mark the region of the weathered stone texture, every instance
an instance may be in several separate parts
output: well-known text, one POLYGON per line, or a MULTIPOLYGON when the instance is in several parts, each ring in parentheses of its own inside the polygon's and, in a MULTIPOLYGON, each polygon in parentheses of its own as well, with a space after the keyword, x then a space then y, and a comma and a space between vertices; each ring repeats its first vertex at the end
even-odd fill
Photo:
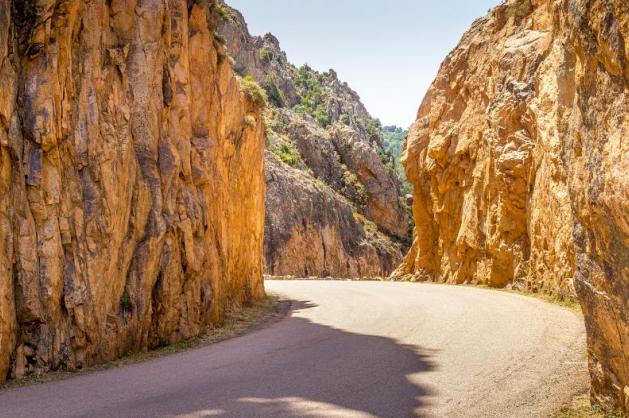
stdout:
POLYGON ((406 144, 404 164, 415 189, 413 209, 416 225, 413 247, 395 275, 409 279, 506 286, 564 296, 578 295, 583 305, 588 332, 594 398, 608 407, 628 407, 625 393, 629 380, 629 163, 629 3, 624 0, 512 0, 492 10, 489 15, 476 21, 445 61, 423 102, 406 144))
POLYGON ((574 99, 572 111, 565 122, 566 130, 564 158, 567 163, 572 204, 575 215, 574 234, 577 251, 575 286, 583 307, 588 333, 590 371, 592 376, 592 393, 595 400, 610 409, 619 407, 629 411, 629 3, 623 0, 591 1, 574 1, 567 4, 567 12, 561 15, 561 21, 568 35, 567 42, 575 54, 574 85, 567 84, 574 99))
POLYGON ((143 350, 196 335, 206 326, 220 321, 225 309, 263 297, 262 256, 265 188, 263 174, 264 129, 261 117, 240 90, 223 47, 214 35, 213 2, 175 0, 95 1, 63 0, 16 1, 0 0, 0 253, 0 381, 40 369, 79 368, 120 356, 131 350, 143 350))

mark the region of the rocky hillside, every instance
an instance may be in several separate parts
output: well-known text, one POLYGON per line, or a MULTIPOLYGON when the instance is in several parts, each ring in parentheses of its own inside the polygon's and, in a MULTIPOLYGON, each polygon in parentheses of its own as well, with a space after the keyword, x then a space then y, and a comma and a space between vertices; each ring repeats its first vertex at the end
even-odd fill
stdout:
POLYGON ((401 195, 401 183, 396 173, 393 158, 385 151, 380 123, 371 117, 361 102, 359 96, 331 70, 322 74, 306 66, 298 68, 289 63, 276 38, 269 34, 262 37, 250 36, 242 14, 226 6, 222 9, 223 23, 220 32, 225 39, 236 72, 257 82, 263 87, 268 97, 266 170, 267 200, 265 242, 266 272, 271 275, 358 277, 387 275, 402 261, 402 250, 408 234, 408 213, 401 195))
POLYGON ((421 106, 416 123, 411 127, 403 158, 407 173, 415 189, 413 211, 417 227, 412 248, 396 276, 409 279, 511 286, 532 291, 542 291, 561 296, 579 295, 584 311, 588 334, 590 367, 593 380, 592 392, 596 401, 609 408, 629 406, 629 141, 629 3, 624 0, 510 0, 476 22, 446 59, 421 106))
POLYGON ((219 322, 225 309, 263 296, 262 257, 265 185, 263 175, 264 130, 256 93, 245 84, 243 94, 219 38, 214 35, 216 20, 213 1, 126 2, 118 0, 18 1, 0 0, 0 229, 0 381, 40 370, 81 368, 135 351, 172 343, 198 334, 205 326, 219 322))

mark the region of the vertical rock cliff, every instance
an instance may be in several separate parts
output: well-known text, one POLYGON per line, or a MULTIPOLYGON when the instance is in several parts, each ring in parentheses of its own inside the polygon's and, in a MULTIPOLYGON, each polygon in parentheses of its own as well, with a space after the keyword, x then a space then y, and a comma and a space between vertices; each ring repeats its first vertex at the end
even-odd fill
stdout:
POLYGON ((298 68, 289 63, 276 38, 270 34, 260 37, 250 35, 243 17, 239 12, 224 6, 220 33, 226 39, 229 53, 234 60, 235 71, 258 82, 268 95, 266 172, 267 192, 265 247, 266 272, 271 275, 360 277, 388 275, 400 263, 408 232, 408 211, 401 197, 401 183, 396 173, 393 157, 385 151, 380 123, 370 116, 357 94, 332 71, 319 73, 306 65, 298 68))
POLYGON ((574 100, 565 131, 564 156, 568 170, 572 205, 576 220, 573 232, 576 248, 575 287, 583 308, 588 334, 590 371, 592 378, 592 391, 594 399, 610 409, 620 408, 629 413, 629 2, 622 0, 605 1, 573 1, 560 22, 564 23, 575 61, 574 78, 569 85, 574 100))
POLYGON ((415 188, 413 211, 416 223, 413 246, 395 276, 409 279, 482 284, 499 287, 506 285, 563 296, 578 295, 583 305, 588 333, 594 399, 608 407, 629 407, 629 174, 629 3, 624 0, 510 0, 475 22, 442 65, 437 77, 421 105, 416 123, 411 127, 403 158, 408 176, 415 188))
POLYGON ((120 356, 131 350, 142 350, 194 336, 206 326, 220 321, 225 308, 245 304, 263 296, 262 261, 265 184, 263 174, 264 127, 256 104, 241 92, 221 41, 214 33, 216 22, 214 1, 154 0, 37 0, 0 0, 0 225, 0 381, 42 369, 79 368, 120 356))

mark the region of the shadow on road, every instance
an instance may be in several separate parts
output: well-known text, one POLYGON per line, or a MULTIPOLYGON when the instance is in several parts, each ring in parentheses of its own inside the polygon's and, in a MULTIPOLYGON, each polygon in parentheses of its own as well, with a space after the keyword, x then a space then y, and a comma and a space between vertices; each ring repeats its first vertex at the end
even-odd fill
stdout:
MULTIPOLYGON (((228 384, 228 389, 220 400, 212 394, 204 394, 202 390, 196 390, 184 395, 189 408, 187 412, 171 409, 165 404, 162 412, 180 417, 221 416, 247 417, 262 416, 334 416, 345 417, 360 416, 397 417, 418 415, 432 393, 428 388, 411 383, 407 376, 429 371, 435 367, 428 354, 417 347, 400 344, 389 338, 357 334, 314 323, 304 318, 290 316, 277 325, 283 329, 277 331, 289 342, 280 352, 273 352, 265 358, 248 358, 245 373, 237 377, 243 384, 236 384, 209 377, 218 384, 228 384)), ((315 307, 312 303, 305 301, 295 301, 292 310, 298 311, 315 307)))
MULTIPOLYGON (((400 344, 389 338, 354 333, 317 323, 294 314, 254 332, 224 342, 121 368, 108 370, 58 382, 12 390, 0 394, 0 417, 39 417, 44 410, 47 417, 87 416, 92 417, 207 417, 211 416, 234 417, 330 416, 348 418, 360 416, 397 417, 419 415, 433 394, 429 388, 410 382, 409 376, 430 371, 435 367, 428 354, 417 347, 400 344)), ((305 301, 294 301, 293 313, 315 308, 315 304, 305 301)))

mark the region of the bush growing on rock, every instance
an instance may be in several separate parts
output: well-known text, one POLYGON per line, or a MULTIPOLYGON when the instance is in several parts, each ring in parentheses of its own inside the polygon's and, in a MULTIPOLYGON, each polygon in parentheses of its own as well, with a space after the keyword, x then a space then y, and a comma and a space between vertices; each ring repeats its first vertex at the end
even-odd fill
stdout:
POLYGON ((228 21, 229 19, 229 15, 227 9, 222 4, 218 3, 214 5, 214 6, 216 13, 223 21, 228 21))
POLYGON ((280 108, 284 108, 286 105, 286 99, 284 94, 279 87, 277 79, 275 76, 267 76, 262 86, 266 93, 268 101, 273 105, 280 108))
POLYGON ((259 84, 250 76, 246 76, 239 79, 239 83, 241 92, 245 94, 251 101, 253 105, 256 110, 261 110, 265 108, 267 104, 267 96, 265 90, 259 86, 259 84))
POLYGON ((283 143, 276 147, 273 151, 276 156, 283 162, 293 168, 297 166, 297 162, 298 158, 293 151, 289 145, 283 143))
POLYGON ((243 122, 245 126, 252 129, 256 127, 257 123, 257 122, 255 117, 251 115, 246 115, 244 118, 244 122, 243 122))
POLYGON ((508 18, 514 17, 515 16, 518 20, 524 17, 530 12, 531 8, 531 4, 530 0, 516 0, 511 4, 507 8, 506 14, 508 18))
POLYGON ((262 62, 269 63, 275 58, 275 54, 274 53, 271 49, 267 48, 262 48, 259 52, 259 57, 262 62))

